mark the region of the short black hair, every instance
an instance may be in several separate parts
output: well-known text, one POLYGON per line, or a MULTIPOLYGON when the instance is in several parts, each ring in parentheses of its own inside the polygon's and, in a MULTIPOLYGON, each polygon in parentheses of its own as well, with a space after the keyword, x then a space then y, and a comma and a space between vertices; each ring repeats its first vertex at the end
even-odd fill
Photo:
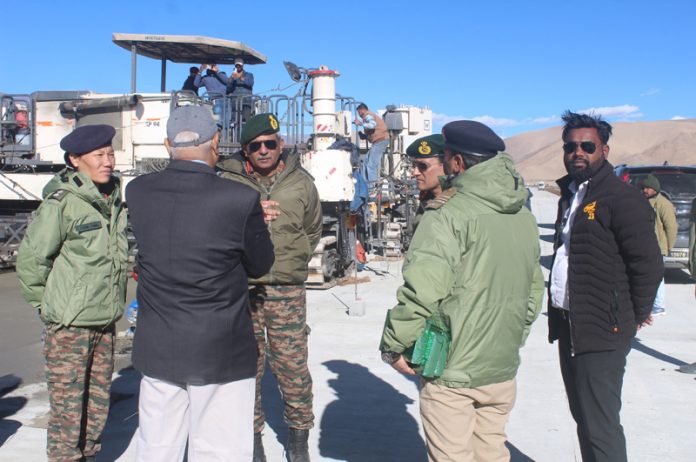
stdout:
POLYGON ((490 159, 493 157, 488 157, 474 156, 466 154, 461 153, 458 155, 461 155, 463 159, 465 166, 467 170, 480 163, 490 159))
POLYGON ((193 66, 189 68, 191 74, 192 73, 198 73, 199 69, 198 67, 194 66, 193 66))
POLYGON ((563 128, 562 137, 565 140, 567 133, 571 130, 583 128, 592 128, 596 129, 602 144, 607 144, 609 138, 612 134, 612 126, 607 122, 602 119, 600 115, 574 113, 569 110, 566 110, 561 117, 565 124, 563 128))
POLYGON ((364 103, 361 103, 357 106, 356 110, 365 109, 365 110, 369 110, 368 106, 364 103))

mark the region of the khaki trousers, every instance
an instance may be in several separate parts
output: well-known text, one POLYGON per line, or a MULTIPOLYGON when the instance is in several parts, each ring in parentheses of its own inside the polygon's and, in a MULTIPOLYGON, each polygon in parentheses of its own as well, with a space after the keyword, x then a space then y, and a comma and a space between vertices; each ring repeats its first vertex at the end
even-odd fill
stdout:
POLYGON ((464 462, 474 461, 483 462, 510 461, 510 454, 505 445, 506 440, 505 427, 516 398, 516 380, 474 388, 452 388, 431 383, 425 383, 420 392, 420 411, 426 439, 429 462, 445 462, 449 461, 464 462))

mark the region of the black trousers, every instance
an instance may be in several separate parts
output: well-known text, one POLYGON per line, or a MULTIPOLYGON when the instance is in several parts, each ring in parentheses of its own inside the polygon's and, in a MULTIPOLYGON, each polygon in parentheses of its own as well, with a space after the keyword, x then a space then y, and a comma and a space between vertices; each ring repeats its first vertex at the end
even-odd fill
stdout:
POLYGON ((559 343, 560 365, 571 413, 577 425, 577 430, 583 462, 626 462, 627 458, 625 437, 620 421, 621 395, 627 355, 631 349, 629 341, 621 345, 615 350, 571 355, 571 346, 569 325, 564 323, 560 332, 559 343))

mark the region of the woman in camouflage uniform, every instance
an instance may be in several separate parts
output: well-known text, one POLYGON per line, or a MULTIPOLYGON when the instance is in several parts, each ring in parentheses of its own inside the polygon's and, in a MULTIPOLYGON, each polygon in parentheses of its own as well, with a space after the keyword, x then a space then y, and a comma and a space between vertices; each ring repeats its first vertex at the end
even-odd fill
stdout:
POLYGON ((91 125, 78 128, 62 140, 60 146, 64 149, 67 168, 60 172, 48 183, 43 192, 44 199, 22 242, 17 261, 17 272, 24 297, 39 313, 46 326, 44 350, 50 407, 48 430, 47 453, 49 461, 93 460, 101 448, 100 439, 108 415, 111 379, 113 371, 113 339, 115 322, 122 316, 125 301, 127 266, 126 212, 123 208, 119 180, 111 174, 116 163, 111 143, 115 129, 107 125, 91 125))

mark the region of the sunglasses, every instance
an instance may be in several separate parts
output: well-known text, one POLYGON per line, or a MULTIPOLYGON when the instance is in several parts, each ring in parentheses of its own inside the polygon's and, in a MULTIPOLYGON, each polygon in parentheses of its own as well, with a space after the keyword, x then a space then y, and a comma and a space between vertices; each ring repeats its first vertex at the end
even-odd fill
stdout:
POLYGON ((424 173, 429 169, 430 165, 424 162, 413 161, 411 164, 412 169, 417 169, 420 173, 424 173))
POLYGON ((574 142, 567 142, 563 144, 563 150, 565 154, 569 154, 575 152, 579 146, 585 153, 592 154, 596 151, 597 145, 593 142, 585 141, 580 143, 574 142))
POLYGON ((258 151, 261 147, 262 143, 268 150, 272 150, 277 148, 278 144, 277 140, 266 140, 262 141, 258 141, 249 143, 248 147, 250 152, 254 152, 258 151))

